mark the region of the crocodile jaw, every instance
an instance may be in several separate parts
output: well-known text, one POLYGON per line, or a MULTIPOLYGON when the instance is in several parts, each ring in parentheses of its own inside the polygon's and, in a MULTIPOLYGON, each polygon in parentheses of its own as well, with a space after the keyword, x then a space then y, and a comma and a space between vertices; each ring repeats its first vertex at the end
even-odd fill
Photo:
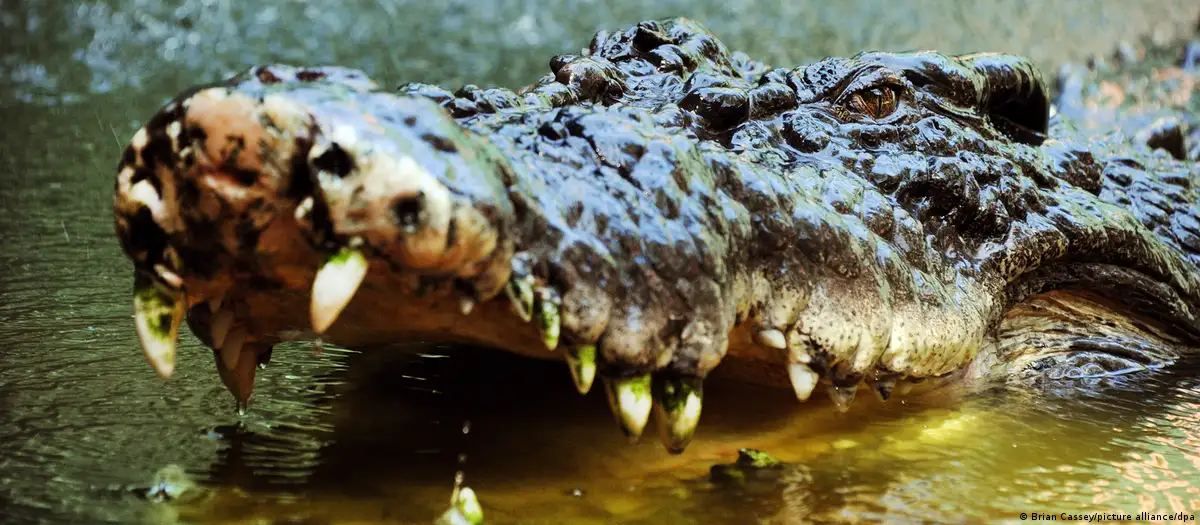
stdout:
MULTIPOLYGON (((114 205, 118 233, 135 266, 139 334, 156 369, 165 376, 173 369, 173 335, 185 308, 193 331, 211 347, 222 379, 243 408, 252 390, 253 372, 279 340, 313 336, 357 349, 411 338, 476 343, 536 357, 565 358, 578 389, 587 393, 598 373, 623 431, 638 436, 654 411, 667 449, 681 452, 695 429, 702 393, 698 383, 717 367, 756 381, 791 386, 802 401, 823 384, 838 408, 847 407, 860 383, 868 383, 885 399, 901 380, 946 376, 997 357, 1003 312, 1025 297, 1026 275, 1065 260, 1112 260, 1135 270, 1133 291, 1157 290, 1184 324, 1192 322, 1187 303, 1199 288, 1194 271, 1125 212, 1063 182, 1041 182, 1074 207, 1046 206, 1042 192, 1012 164, 1018 159, 1033 171, 1076 170, 1082 184, 1101 172, 1092 158, 1055 144, 1066 167, 1039 150, 1012 143, 984 120, 988 115, 1013 127, 1012 136, 1041 144, 1045 89, 1026 63, 1003 56, 959 57, 870 55, 859 62, 833 60, 802 71, 803 85, 784 88, 778 75, 748 93, 704 88, 656 114, 636 106, 603 109, 597 104, 638 85, 626 84, 600 60, 582 56, 553 62, 557 80, 524 91, 526 105, 547 110, 564 100, 597 103, 564 124, 551 112, 528 111, 540 140, 567 146, 522 157, 520 139, 495 131, 486 119, 472 119, 462 100, 377 93, 361 73, 335 68, 260 67, 225 83, 186 94, 164 108, 134 137, 120 167, 114 205), (752 99, 785 92, 797 99, 752 123, 784 129, 792 149, 815 148, 829 119, 845 118, 844 94, 823 98, 808 91, 908 84, 880 64, 929 72, 944 67, 953 81, 968 80, 950 94, 979 89, 978 108, 958 108, 969 139, 981 144, 974 157, 918 157, 916 172, 885 197, 865 176, 887 177, 909 151, 860 163, 859 156, 834 159, 815 155, 785 169, 755 156, 753 147, 711 158, 685 127, 691 122, 718 127, 752 99), (964 205, 922 201, 921 187, 940 183, 960 193, 964 205), (563 168, 579 150, 601 157, 585 178, 563 168), (634 157, 616 137, 631 118, 647 128, 627 141, 641 148, 634 157), (1009 220, 1003 198, 1031 208, 1029 219, 1009 220), (978 178, 954 168, 959 161, 999 168, 978 178), (996 109, 987 104, 985 93, 1028 98, 996 109), (971 249, 954 228, 981 229, 983 242, 971 249), (1096 239, 1128 239, 1113 256, 1096 239), (1014 93, 990 91, 982 74, 1001 75, 997 85, 1014 93), (686 178, 653 168, 665 164, 688 169, 686 178), (1175 282, 1159 289, 1141 282, 1155 277, 1175 282), (936 233, 943 226, 952 233, 947 245, 936 233), (1069 214, 1085 212, 1098 215, 1080 222, 1069 214), (698 201, 722 215, 695 209, 698 201)), ((943 129, 962 122, 917 112, 919 102, 940 96, 908 87, 896 118, 846 124, 853 133, 891 137, 890 121, 943 129)), ((942 147, 961 138, 919 135, 901 146, 942 147)), ((990 377, 1004 367, 974 366, 972 377, 990 377)), ((477 100, 506 105, 504 93, 483 94, 477 100)), ((642 25, 617 39, 644 38, 642 25)), ((678 21, 696 39, 706 37, 686 21, 678 21)))

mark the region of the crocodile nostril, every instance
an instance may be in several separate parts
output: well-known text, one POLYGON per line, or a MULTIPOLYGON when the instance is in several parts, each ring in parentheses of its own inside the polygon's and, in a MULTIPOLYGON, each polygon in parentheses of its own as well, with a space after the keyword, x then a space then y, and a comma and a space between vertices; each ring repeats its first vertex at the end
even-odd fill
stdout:
POLYGON ((256 75, 260 82, 267 85, 274 84, 281 82, 280 78, 272 72, 269 68, 264 66, 257 69, 256 75))
POLYGON ((333 174, 339 177, 344 177, 354 170, 354 162, 346 152, 336 143, 331 143, 327 150, 312 161, 313 166, 320 171, 325 171, 333 174))
POLYGON ((1184 124, 1174 117, 1164 117, 1156 120, 1134 134, 1134 142, 1141 142, 1151 149, 1162 149, 1168 153, 1177 160, 1187 160, 1187 153, 1184 124))
POLYGON ((320 71, 310 70, 304 70, 297 72, 296 76, 298 80, 306 82, 310 82, 315 81, 322 79, 326 77, 326 73, 320 71))
POLYGON ((392 210, 398 225, 406 232, 411 232, 421 223, 421 215, 424 208, 425 195, 423 191, 415 195, 397 198, 392 205, 392 210))

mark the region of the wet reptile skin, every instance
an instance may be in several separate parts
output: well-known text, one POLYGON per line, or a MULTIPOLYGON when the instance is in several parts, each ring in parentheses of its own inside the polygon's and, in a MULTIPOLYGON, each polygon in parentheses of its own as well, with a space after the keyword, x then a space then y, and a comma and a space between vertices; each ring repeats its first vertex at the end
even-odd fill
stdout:
MULTIPOLYGON (((1162 63, 1145 79, 1121 69, 1064 71, 1054 111, 1049 86, 1028 60, 1003 54, 871 53, 775 70, 731 51, 696 22, 678 18, 597 35, 581 54, 553 57, 550 75, 519 91, 466 86, 456 92, 420 83, 380 91, 359 72, 337 68, 258 67, 225 82, 191 89, 162 108, 135 137, 119 168, 115 206, 117 232, 142 278, 186 294, 192 331, 209 344, 213 312, 231 308, 253 366, 280 340, 305 336, 313 277, 324 259, 346 246, 366 254, 371 266, 364 285, 324 338, 362 348, 408 338, 474 342, 531 355, 554 357, 503 298, 509 281, 532 282, 536 307, 560 311, 562 347, 597 344, 600 376, 703 377, 725 362, 747 379, 778 383, 790 364, 806 364, 828 383, 846 389, 861 382, 942 376, 965 368, 996 342, 1001 321, 1014 305, 1047 291, 1085 289, 1154 323, 1156 334, 1187 347, 1200 344, 1200 170, 1197 159, 1196 44, 1140 52, 1162 63), (1114 102, 1111 87, 1127 95, 1114 102)), ((237 373, 218 357, 222 377, 239 398, 237 373)))

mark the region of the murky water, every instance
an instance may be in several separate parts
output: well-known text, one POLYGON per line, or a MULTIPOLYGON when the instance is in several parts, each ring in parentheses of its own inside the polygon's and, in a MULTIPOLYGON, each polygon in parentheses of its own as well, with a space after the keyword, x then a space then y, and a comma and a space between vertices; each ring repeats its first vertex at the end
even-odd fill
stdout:
POLYGON ((549 55, 582 47, 596 28, 617 28, 644 18, 686 13, 707 23, 733 47, 781 65, 868 48, 996 49, 1032 55, 1049 70, 1061 61, 1112 48, 1118 37, 1177 32, 1194 23, 1200 10, 1193 2, 1012 2, 981 9, 950 1, 806 3, 794 2, 551 2, 349 2, 327 9, 285 0, 256 3, 254 9, 223 1, 189 1, 178 7, 140 0, 74 3, 0 0, 0 380, 0 522, 45 522, 428 523, 445 507, 457 470, 479 494, 489 520, 498 523, 781 523, 896 520, 1019 520, 1020 512, 1200 512, 1200 363, 1192 362, 1102 393, 1051 396, 999 391, 956 400, 930 396, 880 403, 863 394, 848 414, 835 414, 824 400, 799 407, 790 393, 711 384, 698 437, 683 456, 668 456, 650 435, 636 446, 622 439, 599 392, 583 398, 574 393, 564 366, 454 348, 409 348, 409 352, 354 354, 332 349, 316 357, 305 344, 278 349, 271 367, 260 373, 252 411, 239 419, 213 370, 209 352, 185 334, 178 373, 168 381, 157 380, 141 356, 131 327, 130 266, 119 253, 110 219, 112 173, 123 141, 164 99, 184 87, 262 61, 338 63, 364 68, 388 84, 403 81, 520 85, 544 73, 549 55), (710 465, 733 461, 740 446, 765 449, 792 465, 744 484, 706 482, 710 465), (161 468, 176 464, 209 489, 175 504, 156 503, 139 496, 161 468))

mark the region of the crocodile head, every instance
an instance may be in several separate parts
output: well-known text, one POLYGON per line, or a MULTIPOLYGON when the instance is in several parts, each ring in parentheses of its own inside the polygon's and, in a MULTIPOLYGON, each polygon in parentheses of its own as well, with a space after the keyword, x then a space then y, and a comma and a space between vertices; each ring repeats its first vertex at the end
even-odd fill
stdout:
POLYGON ((564 359, 580 393, 599 375, 622 430, 639 435, 653 412, 668 450, 682 452, 698 424, 703 380, 712 372, 793 388, 802 401, 821 385, 843 410, 863 383, 886 399, 898 386, 946 376, 970 383, 1069 376, 1098 377, 1163 364, 1200 340, 1200 255, 1195 162, 1170 158, 1116 132, 1082 134, 1052 115, 1049 89, 1031 63, 1015 56, 869 53, 788 69, 771 69, 727 49, 695 22, 677 19, 597 35, 585 53, 551 59, 552 74, 517 92, 468 86, 455 93, 430 85, 408 84, 396 92, 381 91, 361 72, 333 67, 260 66, 224 82, 190 89, 165 105, 135 134, 120 164, 114 204, 117 232, 134 266, 138 338, 160 376, 172 373, 176 332, 183 319, 213 351, 222 380, 244 408, 256 373, 279 341, 313 337, 358 349, 409 339, 472 343, 536 357, 564 359))

